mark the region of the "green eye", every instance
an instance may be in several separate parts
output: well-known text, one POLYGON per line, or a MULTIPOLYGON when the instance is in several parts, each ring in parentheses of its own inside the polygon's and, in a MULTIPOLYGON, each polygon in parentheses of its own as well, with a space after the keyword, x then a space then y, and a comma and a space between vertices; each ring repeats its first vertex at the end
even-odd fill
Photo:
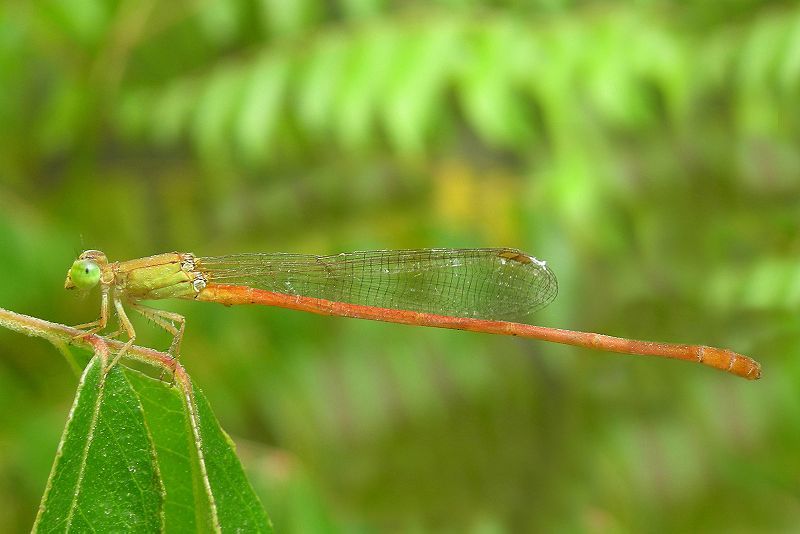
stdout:
POLYGON ((71 279, 75 286, 80 289, 89 289, 95 286, 100 281, 101 271, 98 265, 94 262, 90 260, 85 259, 75 261, 72 266, 70 272, 71 279))

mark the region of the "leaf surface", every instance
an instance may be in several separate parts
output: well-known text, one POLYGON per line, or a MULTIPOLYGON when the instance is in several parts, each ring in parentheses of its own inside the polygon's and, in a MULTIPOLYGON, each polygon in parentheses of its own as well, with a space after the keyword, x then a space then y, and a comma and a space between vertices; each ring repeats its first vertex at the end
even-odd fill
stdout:
POLYGON ((177 374, 174 386, 119 365, 105 374, 100 358, 94 357, 84 371, 62 438, 34 528, 42 532, 70 530, 196 532, 225 531, 271 532, 270 522, 245 476, 231 440, 220 427, 205 398, 185 373, 177 374))

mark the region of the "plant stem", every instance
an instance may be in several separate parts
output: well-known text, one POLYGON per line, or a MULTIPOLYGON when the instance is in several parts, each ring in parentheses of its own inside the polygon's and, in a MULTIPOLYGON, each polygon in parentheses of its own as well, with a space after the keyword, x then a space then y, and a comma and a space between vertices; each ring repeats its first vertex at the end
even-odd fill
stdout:
MULTIPOLYGON (((46 339, 58 347, 66 343, 91 350, 103 358, 107 365, 110 352, 119 351, 125 344, 119 341, 94 334, 88 334, 81 330, 68 326, 17 313, 0 308, 0 326, 34 337, 40 337, 46 339)), ((172 372, 182 371, 178 374, 183 374, 182 369, 178 362, 168 354, 144 347, 134 345, 129 347, 124 357, 144 362, 172 372)))

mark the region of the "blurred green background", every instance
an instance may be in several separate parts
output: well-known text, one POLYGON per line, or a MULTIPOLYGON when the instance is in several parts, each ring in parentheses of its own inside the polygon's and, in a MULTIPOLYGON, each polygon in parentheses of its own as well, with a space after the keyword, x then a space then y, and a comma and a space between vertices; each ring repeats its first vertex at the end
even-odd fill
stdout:
MULTIPOLYGON (((793 1, 368 0, 186 0, 42 0, 3 2, 0 16, 0 306, 71 325, 96 318, 99 298, 63 292, 64 273, 82 248, 99 248, 116 260, 175 250, 207 255, 267 251, 326 253, 372 248, 514 246, 548 260, 560 279, 560 298, 536 317, 541 324, 641 338, 726 346, 762 360, 765 378, 755 384, 696 365, 594 352, 531 341, 313 316, 284 310, 179 302, 157 304, 188 316, 182 360, 237 443, 246 468, 279 532, 782 531, 800 526, 800 322, 796 319, 800 296, 800 10, 793 1)), ((0 531, 30 529, 78 379, 47 342, 0 330, 0 531)), ((169 337, 138 320, 141 344, 165 348, 169 337)))

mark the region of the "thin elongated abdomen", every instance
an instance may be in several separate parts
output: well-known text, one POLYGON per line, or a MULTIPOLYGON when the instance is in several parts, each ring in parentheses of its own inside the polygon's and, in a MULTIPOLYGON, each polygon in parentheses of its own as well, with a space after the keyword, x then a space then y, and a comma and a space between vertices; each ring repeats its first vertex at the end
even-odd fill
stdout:
POLYGON ((429 313, 375 307, 356 304, 349 304, 304 296, 290 296, 285 294, 247 287, 227 285, 211 284, 199 292, 197 299, 226 305, 251 304, 274 306, 320 314, 407 324, 522 337, 587 348, 634 355, 656 356, 695 362, 751 380, 761 378, 761 368, 759 363, 748 357, 730 350, 707 346, 643 341, 592 333, 545 327, 512 322, 440 315, 429 313))

